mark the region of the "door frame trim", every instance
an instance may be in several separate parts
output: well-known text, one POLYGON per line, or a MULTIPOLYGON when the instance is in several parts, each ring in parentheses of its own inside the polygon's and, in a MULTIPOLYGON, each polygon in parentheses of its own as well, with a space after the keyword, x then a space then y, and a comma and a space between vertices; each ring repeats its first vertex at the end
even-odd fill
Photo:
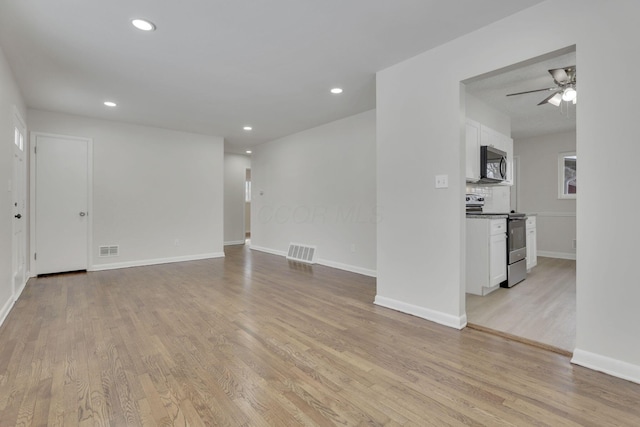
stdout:
MULTIPOLYGON (((14 250, 14 230, 12 225, 12 250, 12 274, 11 286, 12 292, 12 298, 15 302, 22 292, 30 275, 29 268, 27 237, 29 230, 26 223, 27 214, 29 207, 26 202, 29 196, 27 189, 28 167, 28 129, 25 121, 17 106, 13 104, 13 123, 14 127, 19 128, 22 133, 23 131, 24 145, 22 152, 23 169, 22 174, 22 188, 25 205, 23 208, 25 220, 22 229, 22 255, 24 259, 23 283, 16 287, 13 268, 14 269, 15 255, 14 250)), ((13 176, 14 160, 13 156, 15 141, 12 139, 12 180, 13 176)), ((12 203, 14 196, 12 193, 12 203)), ((13 185, 11 190, 13 193, 13 185)))
POLYGON ((36 242, 37 229, 36 218, 36 187, 37 155, 35 152, 36 143, 38 137, 50 137, 86 141, 87 143, 87 192, 88 216, 87 245, 86 249, 87 253, 87 271, 91 270, 93 266, 93 258, 91 249, 93 246, 93 218, 94 214, 93 203, 93 138, 72 136, 67 135, 43 132, 30 132, 29 145, 29 152, 30 162, 29 166, 30 192, 29 198, 30 208, 30 229, 29 270, 32 278, 37 276, 37 259, 34 258, 37 251, 36 242))

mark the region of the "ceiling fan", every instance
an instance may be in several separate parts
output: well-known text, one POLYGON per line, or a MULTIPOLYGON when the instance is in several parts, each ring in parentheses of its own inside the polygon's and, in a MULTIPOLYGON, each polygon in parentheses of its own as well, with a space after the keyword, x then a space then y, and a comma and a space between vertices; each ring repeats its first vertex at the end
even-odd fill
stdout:
POLYGON ((512 96, 545 91, 553 91, 555 92, 539 103, 538 105, 549 103, 555 106, 560 106, 562 100, 576 104, 577 100, 576 83, 576 66, 567 66, 567 67, 548 70, 555 82, 556 86, 547 88, 508 94, 505 96, 512 96))

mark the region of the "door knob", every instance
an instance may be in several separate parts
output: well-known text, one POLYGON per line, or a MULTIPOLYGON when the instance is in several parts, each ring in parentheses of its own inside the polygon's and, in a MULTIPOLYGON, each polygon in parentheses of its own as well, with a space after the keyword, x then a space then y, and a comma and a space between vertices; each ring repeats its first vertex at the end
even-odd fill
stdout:
POLYGON ((78 214, 82 217, 83 217, 87 214, 85 212, 81 212, 78 214))
POLYGON ((16 218, 19 219, 23 216, 21 214, 17 214, 13 216, 16 218))

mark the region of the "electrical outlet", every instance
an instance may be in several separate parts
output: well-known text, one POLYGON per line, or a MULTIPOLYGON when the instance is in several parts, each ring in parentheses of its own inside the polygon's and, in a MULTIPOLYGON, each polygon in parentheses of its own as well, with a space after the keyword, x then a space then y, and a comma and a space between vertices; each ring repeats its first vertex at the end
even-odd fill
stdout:
POLYGON ((573 239, 572 242, 572 248, 575 249, 577 248, 577 239, 573 239))
POLYGON ((178 238, 177 237, 174 241, 174 246, 176 246, 176 247, 180 245, 180 242, 178 238))
POLYGON ((355 244, 351 244, 351 248, 350 249, 352 253, 355 253, 356 251, 356 246, 355 244))
POLYGON ((435 178, 435 188, 448 188, 448 175, 436 175, 435 178))

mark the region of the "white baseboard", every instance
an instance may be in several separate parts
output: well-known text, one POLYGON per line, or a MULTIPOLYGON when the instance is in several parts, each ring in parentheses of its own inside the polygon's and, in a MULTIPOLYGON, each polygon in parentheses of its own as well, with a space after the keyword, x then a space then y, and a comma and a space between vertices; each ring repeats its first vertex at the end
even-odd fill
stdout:
POLYGON ((245 244, 245 240, 235 240, 237 241, 233 241, 223 242, 224 246, 237 245, 241 245, 245 244))
POLYGON ((640 384, 640 366, 608 357, 582 350, 579 349, 575 349, 571 361, 571 363, 608 374, 620 378, 640 384))
MULTIPOLYGON (((0 327, 4 323, 14 304, 19 298, 26 286, 26 280, 19 288, 14 295, 9 298, 0 310, 0 327)), ((25 276, 27 280, 31 277, 29 272, 27 272, 26 276, 25 276)))
POLYGON ((15 301, 14 297, 12 295, 6 302, 0 310, 0 325, 1 327, 12 308, 15 301))
POLYGON ((576 260, 576 253, 566 253, 562 252, 546 251, 542 251, 538 250, 537 252, 537 256, 553 258, 564 259, 572 260, 576 260))
POLYGON ((25 276, 27 277, 27 281, 25 281, 20 287, 14 296, 14 301, 17 301, 21 295, 26 286, 26 284, 28 280, 29 277, 30 279, 30 276, 25 276))
POLYGON ((374 270, 364 268, 350 265, 323 259, 317 259, 318 264, 330 267, 363 275, 376 278, 378 273, 374 270))
MULTIPOLYGON (((321 259, 316 259, 317 264, 329 267, 351 272, 372 277, 377 277, 377 271, 341 263, 329 260, 321 259)), ((268 248, 252 245, 251 244, 250 249, 275 255, 286 257, 288 253, 285 251, 280 251, 268 248)))
POLYGON ((465 314, 459 317, 453 316, 449 314, 429 309, 378 295, 375 296, 374 304, 425 319, 446 326, 454 328, 459 330, 464 328, 467 323, 467 318, 465 314))
POLYGON ((225 256, 223 252, 218 253, 214 253, 194 255, 183 256, 167 258, 144 260, 133 261, 117 263, 103 264, 97 264, 92 266, 88 271, 99 271, 135 267, 157 265, 162 264, 180 262, 208 259, 217 258, 222 258, 225 256))
POLYGON ((250 245, 250 249, 275 255, 286 257, 287 253, 288 252, 282 251, 280 251, 268 248, 258 246, 254 245, 250 245))

